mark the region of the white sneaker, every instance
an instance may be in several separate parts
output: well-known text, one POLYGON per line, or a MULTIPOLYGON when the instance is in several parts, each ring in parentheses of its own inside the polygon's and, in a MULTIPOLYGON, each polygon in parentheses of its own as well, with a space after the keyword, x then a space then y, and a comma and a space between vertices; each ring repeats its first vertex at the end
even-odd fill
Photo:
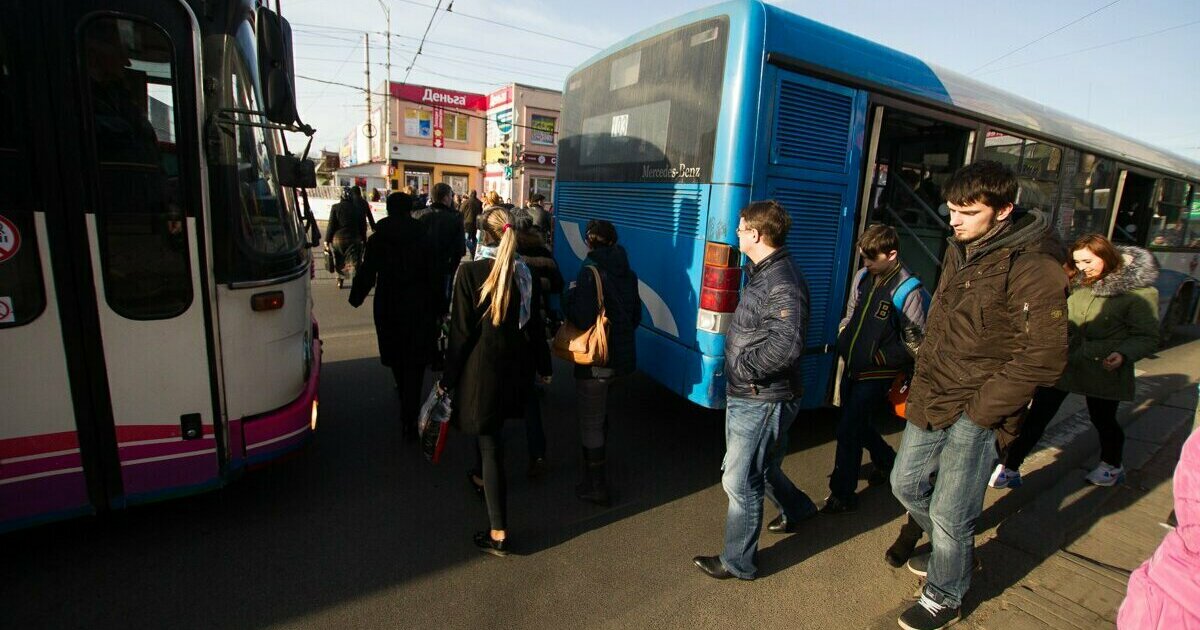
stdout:
POLYGON ((1122 467, 1114 467, 1104 462, 1101 462, 1096 468, 1086 476, 1086 481, 1094 485, 1101 486, 1111 486, 1124 481, 1125 474, 1122 467))
POLYGON ((1016 488, 1021 486, 1022 482, 1020 474, 1018 470, 1009 469, 1002 464, 999 464, 991 476, 988 485, 993 488, 1001 489, 1006 488, 1016 488))

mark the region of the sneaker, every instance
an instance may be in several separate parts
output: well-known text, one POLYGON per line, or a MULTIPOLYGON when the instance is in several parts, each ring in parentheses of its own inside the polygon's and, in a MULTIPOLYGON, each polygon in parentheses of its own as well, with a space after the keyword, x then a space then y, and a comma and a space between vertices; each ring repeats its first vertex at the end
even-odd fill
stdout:
MULTIPOLYGON (((928 567, 931 555, 929 552, 911 557, 905 564, 906 568, 912 573, 917 576, 923 578, 927 577, 928 567)), ((972 553, 972 571, 979 571, 983 568, 980 558, 972 553)))
POLYGON ((917 576, 923 578, 927 577, 928 566, 930 558, 930 553, 925 553, 910 557, 905 564, 906 568, 912 573, 917 576))
POLYGON ((918 602, 902 614, 898 619, 899 626, 906 630, 938 630, 949 627, 960 620, 960 608, 951 608, 937 603, 927 596, 922 596, 918 602))
POLYGON ((1086 481, 1094 485, 1101 486, 1111 486, 1124 481, 1125 474, 1122 467, 1114 467, 1104 462, 1101 462, 1096 468, 1086 476, 1086 481))
POLYGON ((1006 488, 1016 488, 1021 486, 1022 482, 1019 470, 1015 470, 1007 468, 1002 464, 998 464, 989 481, 988 485, 993 488, 1001 489, 1006 488))

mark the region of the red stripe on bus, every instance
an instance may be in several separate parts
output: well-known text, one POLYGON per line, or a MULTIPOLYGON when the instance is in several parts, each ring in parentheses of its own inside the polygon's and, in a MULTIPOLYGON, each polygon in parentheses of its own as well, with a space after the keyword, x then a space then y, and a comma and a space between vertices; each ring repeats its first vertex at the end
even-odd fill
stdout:
POLYGON ((63 432, 14 438, 0 439, 0 459, 7 459, 77 449, 79 445, 76 431, 63 432))
MULTIPOLYGON (((179 438, 183 435, 179 424, 171 425, 117 425, 116 430, 116 436, 119 443, 175 438, 179 438)), ((203 425, 204 436, 213 434, 213 425, 203 425)))

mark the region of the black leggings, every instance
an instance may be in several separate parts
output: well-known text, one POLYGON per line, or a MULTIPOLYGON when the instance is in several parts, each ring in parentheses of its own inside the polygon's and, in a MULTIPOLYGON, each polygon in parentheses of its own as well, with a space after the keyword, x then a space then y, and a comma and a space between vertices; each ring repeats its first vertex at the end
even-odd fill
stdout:
POLYGON ((482 476, 490 526, 491 530, 506 530, 507 490, 502 433, 498 430, 493 435, 482 434, 478 436, 478 468, 482 476))
MULTIPOLYGON (((1014 470, 1018 470, 1039 439, 1069 393, 1053 387, 1039 387, 1034 394, 1031 407, 1021 428, 1020 434, 1011 446, 1005 460, 1005 467, 1014 470)), ((1119 401, 1086 396, 1086 401, 1090 419, 1099 434, 1102 461, 1116 467, 1121 467, 1125 436, 1116 418, 1119 401)))

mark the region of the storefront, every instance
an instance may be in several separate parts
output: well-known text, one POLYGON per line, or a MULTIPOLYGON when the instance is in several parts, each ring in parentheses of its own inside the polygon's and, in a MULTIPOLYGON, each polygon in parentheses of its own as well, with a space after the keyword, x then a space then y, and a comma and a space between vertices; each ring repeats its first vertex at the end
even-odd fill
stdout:
POLYGON ((468 194, 472 190, 481 190, 483 185, 480 169, 483 160, 484 132, 483 113, 486 109, 486 96, 418 85, 392 83, 389 92, 392 96, 390 142, 391 187, 395 190, 410 185, 419 193, 427 193, 435 183, 447 183, 459 194, 468 194))

